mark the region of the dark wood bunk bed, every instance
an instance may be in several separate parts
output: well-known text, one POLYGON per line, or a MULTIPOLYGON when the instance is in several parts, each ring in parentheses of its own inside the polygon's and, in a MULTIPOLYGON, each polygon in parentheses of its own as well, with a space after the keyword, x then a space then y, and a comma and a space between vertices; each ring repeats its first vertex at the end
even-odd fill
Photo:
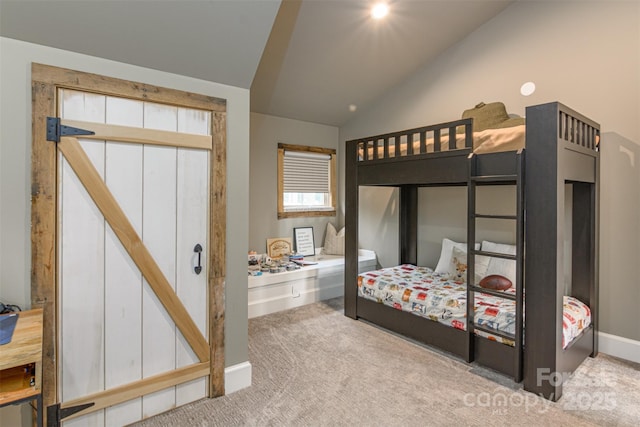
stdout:
MULTIPOLYGON (((347 141, 346 151, 345 315, 355 319, 360 318, 426 344, 435 346, 471 362, 482 364, 523 382, 524 389, 555 401, 562 396, 562 383, 586 358, 597 354, 598 270, 598 229, 599 125, 562 104, 555 102, 526 108, 526 149, 483 154, 473 154, 472 120, 468 119, 347 141), (516 221, 516 256, 482 252, 469 247, 467 277, 474 277, 474 257, 480 254, 516 260, 515 302, 516 328, 513 347, 475 335, 474 329, 482 330, 482 326, 474 325, 473 304, 467 304, 467 330, 458 329, 358 296, 358 268, 359 186, 399 187, 399 264, 417 264, 418 187, 450 185, 468 186, 468 207, 467 242, 475 242, 475 218, 502 218, 516 221), (571 295, 583 302, 591 309, 591 323, 564 349, 561 343, 563 318, 565 185, 572 184, 571 295), (483 184, 516 184, 517 209, 514 217, 475 213, 475 187, 483 184), (455 138, 443 134, 454 135, 461 132, 465 148, 457 149, 455 138), (427 153, 427 139, 432 146, 427 153)), ((467 286, 467 301, 475 300, 475 292, 488 292, 475 286, 467 286)))

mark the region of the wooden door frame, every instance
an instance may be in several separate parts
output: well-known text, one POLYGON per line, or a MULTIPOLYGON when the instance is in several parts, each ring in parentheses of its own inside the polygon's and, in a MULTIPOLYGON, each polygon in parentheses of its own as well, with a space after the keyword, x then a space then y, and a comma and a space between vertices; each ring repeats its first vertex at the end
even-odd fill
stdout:
POLYGON ((31 250, 31 303, 33 308, 44 308, 43 329, 42 391, 44 407, 58 403, 57 389, 58 375, 58 353, 57 240, 57 193, 58 173, 56 144, 46 140, 46 117, 58 117, 58 89, 63 88, 131 99, 205 110, 212 112, 211 131, 213 143, 210 159, 210 193, 209 242, 208 311, 210 363, 209 397, 224 396, 224 321, 225 317, 224 288, 226 273, 226 100, 214 97, 155 86, 40 64, 33 63, 31 68, 32 80, 31 250))

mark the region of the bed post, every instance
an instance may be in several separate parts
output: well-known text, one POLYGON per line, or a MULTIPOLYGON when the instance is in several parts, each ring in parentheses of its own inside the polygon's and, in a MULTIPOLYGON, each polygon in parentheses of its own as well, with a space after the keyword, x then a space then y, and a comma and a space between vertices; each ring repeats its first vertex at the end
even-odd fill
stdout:
POLYGON ((357 319, 357 285, 358 263, 358 236, 359 198, 358 175, 357 169, 358 163, 358 140, 354 140, 346 142, 345 170, 345 245, 344 310, 346 316, 357 319))
POLYGON ((593 271, 594 279, 591 290, 592 300, 590 301, 592 313, 592 322, 594 329, 593 350, 590 356, 595 358, 598 354, 599 350, 598 331, 599 333, 599 303, 600 253, 600 199, 600 156, 596 156, 596 164, 594 198, 595 209, 594 210, 594 237, 592 243, 594 246, 594 264, 595 270, 593 271))
POLYGON ((417 204, 418 194, 417 187, 413 185, 408 186, 400 186, 399 209, 400 245, 400 263, 417 265, 417 204))
POLYGON ((525 162, 527 178, 525 196, 526 210, 525 233, 525 283, 526 289, 525 314, 524 389, 554 401, 561 397, 563 373, 559 372, 557 350, 561 351, 561 334, 563 287, 558 285, 563 283, 564 207, 564 177, 559 160, 561 146, 558 142, 558 103, 551 103, 526 108, 526 132, 527 150, 525 162))

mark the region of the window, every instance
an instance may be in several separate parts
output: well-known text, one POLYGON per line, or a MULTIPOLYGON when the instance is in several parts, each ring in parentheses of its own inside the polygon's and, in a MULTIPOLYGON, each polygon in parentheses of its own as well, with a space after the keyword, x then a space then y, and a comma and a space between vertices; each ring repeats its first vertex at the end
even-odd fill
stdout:
POLYGON ((278 148, 278 219, 283 218, 317 216, 335 216, 336 212, 336 150, 327 148, 291 145, 279 143, 278 148))

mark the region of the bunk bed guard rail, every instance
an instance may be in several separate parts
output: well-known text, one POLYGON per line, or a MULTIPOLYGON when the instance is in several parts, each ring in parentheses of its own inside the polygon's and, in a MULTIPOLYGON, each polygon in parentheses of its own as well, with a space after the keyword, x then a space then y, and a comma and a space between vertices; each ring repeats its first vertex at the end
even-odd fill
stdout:
POLYGON ((358 140, 358 161, 366 161, 383 160, 401 157, 461 149, 473 149, 472 118, 415 128, 402 131, 377 135, 358 140), (464 147, 459 146, 464 142, 464 147))

